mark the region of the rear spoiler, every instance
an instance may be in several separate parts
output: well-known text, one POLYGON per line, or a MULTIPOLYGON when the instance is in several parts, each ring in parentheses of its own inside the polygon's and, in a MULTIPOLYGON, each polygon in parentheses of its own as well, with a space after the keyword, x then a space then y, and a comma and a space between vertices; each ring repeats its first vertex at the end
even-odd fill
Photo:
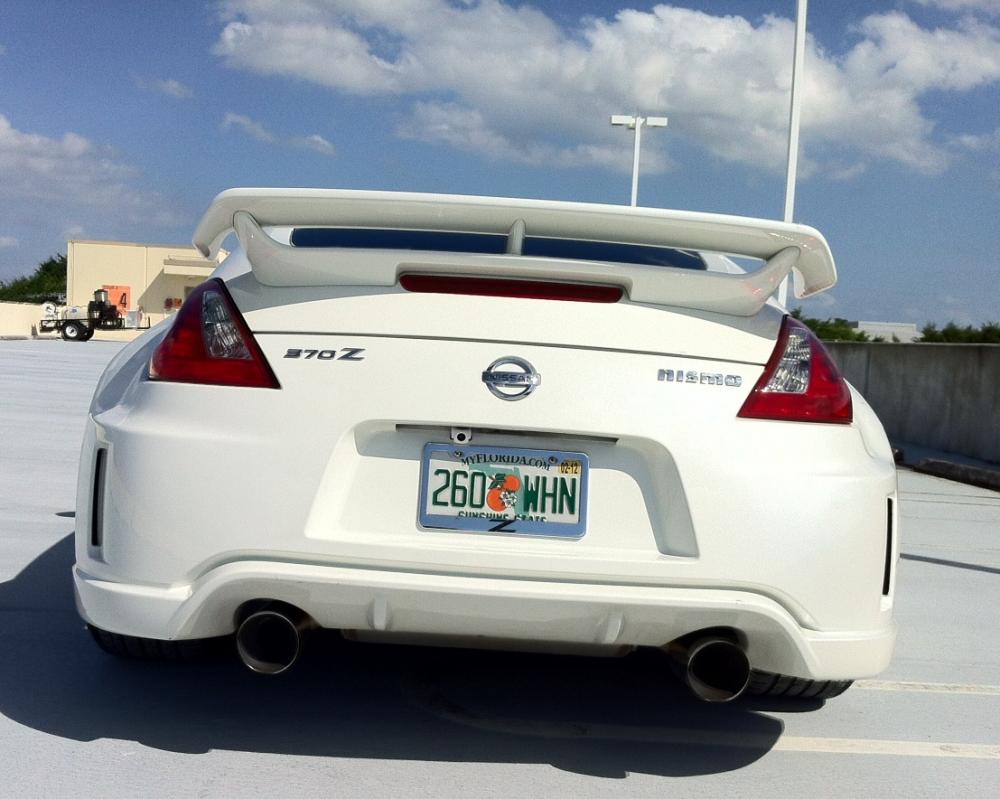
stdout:
POLYGON ((361 285, 392 287, 403 273, 470 274, 620 285, 633 301, 747 316, 755 315, 790 272, 796 271, 795 296, 803 299, 832 287, 837 279, 833 257, 823 236, 812 227, 777 221, 683 211, 596 204, 468 196, 347 190, 246 188, 223 191, 214 200, 196 229, 193 244, 205 256, 214 258, 226 234, 235 229, 257 280, 271 286, 361 285), (399 250, 369 250, 296 247, 280 243, 261 229, 266 226, 400 228, 507 234, 507 253, 503 255, 399 250), (527 257, 519 254, 525 233, 537 236, 653 245, 764 259, 764 266, 749 274, 731 274, 656 266, 527 257))

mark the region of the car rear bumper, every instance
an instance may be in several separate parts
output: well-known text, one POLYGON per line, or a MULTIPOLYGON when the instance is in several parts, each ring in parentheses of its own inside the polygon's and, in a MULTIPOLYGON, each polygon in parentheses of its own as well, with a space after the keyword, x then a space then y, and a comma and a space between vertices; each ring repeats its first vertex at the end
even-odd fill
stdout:
POLYGON ((191 584, 157 587, 100 580, 76 567, 74 574, 78 610, 89 623, 112 632, 148 638, 189 639, 231 634, 241 604, 260 598, 281 600, 304 610, 323 627, 345 630, 606 646, 661 646, 688 633, 712 627, 729 627, 745 636, 750 662, 757 669, 811 679, 852 679, 874 675, 887 666, 896 636, 893 623, 875 630, 824 632, 803 628, 776 600, 744 590, 574 583, 417 573, 283 562, 248 560, 219 565, 191 584))

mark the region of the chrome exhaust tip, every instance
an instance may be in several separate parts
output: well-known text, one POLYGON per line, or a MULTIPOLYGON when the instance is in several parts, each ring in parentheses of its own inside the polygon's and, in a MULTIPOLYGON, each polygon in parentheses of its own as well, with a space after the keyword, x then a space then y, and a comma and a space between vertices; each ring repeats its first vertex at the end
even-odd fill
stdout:
POLYGON ((246 615, 238 625, 235 637, 238 656, 244 665, 257 674, 276 675, 288 671, 298 659, 302 649, 304 633, 315 624, 306 614, 291 606, 274 607, 268 606, 246 615))
POLYGON ((749 684, 751 673, 751 665, 745 650, 731 639, 719 636, 707 636, 695 640, 688 645, 671 645, 670 650, 680 667, 682 678, 694 695, 706 702, 723 703, 735 700, 743 693, 749 684))

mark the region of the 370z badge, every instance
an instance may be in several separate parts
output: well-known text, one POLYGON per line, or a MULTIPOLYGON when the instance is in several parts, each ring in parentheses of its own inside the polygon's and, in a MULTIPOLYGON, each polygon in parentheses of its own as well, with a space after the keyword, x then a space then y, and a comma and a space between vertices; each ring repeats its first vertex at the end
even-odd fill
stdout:
POLYGON ((357 361, 364 360, 364 355, 365 349, 361 348, 342 348, 340 349, 288 349, 283 357, 289 359, 300 359, 335 360, 357 361))

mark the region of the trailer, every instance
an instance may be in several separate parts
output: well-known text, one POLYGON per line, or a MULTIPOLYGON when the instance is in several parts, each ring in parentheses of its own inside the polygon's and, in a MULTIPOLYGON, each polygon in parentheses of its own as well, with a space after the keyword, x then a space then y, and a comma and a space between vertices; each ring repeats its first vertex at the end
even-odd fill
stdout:
POLYGON ((79 307, 73 306, 60 309, 53 303, 46 303, 43 307, 43 316, 38 327, 40 332, 58 332, 65 341, 88 341, 97 330, 118 330, 125 329, 125 320, 117 306, 109 302, 108 290, 98 288, 94 293, 94 299, 88 303, 86 311, 79 307))

